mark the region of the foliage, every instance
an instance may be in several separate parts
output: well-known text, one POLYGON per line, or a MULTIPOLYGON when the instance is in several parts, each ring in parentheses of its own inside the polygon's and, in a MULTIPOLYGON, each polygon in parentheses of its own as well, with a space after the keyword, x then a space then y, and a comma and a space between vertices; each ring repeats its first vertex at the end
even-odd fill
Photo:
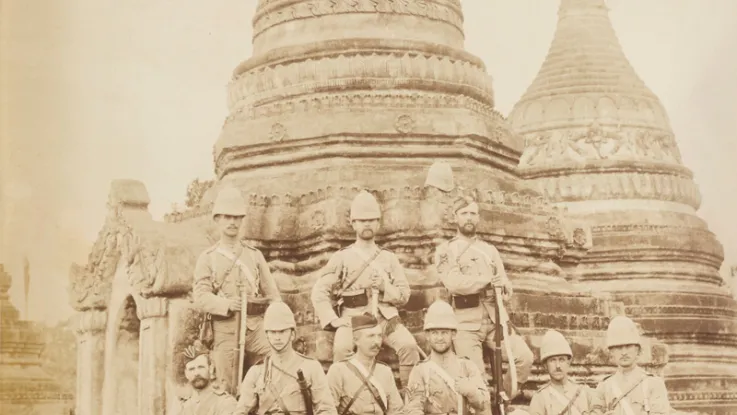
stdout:
POLYGON ((192 208, 197 206, 200 202, 205 193, 208 189, 214 185, 215 180, 201 180, 198 178, 193 181, 188 185, 187 190, 185 205, 188 208, 192 208))

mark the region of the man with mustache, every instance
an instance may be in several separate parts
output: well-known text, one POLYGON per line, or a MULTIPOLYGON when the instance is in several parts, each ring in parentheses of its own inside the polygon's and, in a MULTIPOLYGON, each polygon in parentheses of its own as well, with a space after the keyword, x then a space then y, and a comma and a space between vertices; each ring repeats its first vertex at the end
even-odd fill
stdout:
POLYGON ((224 390, 214 387, 211 382, 214 376, 214 368, 210 359, 208 350, 196 341, 194 345, 188 347, 184 352, 185 360, 185 376, 191 387, 191 395, 183 401, 179 415, 230 415, 236 406, 236 400, 224 390))
POLYGON ((399 372, 402 386, 406 387, 410 370, 420 360, 416 340, 401 322, 397 308, 406 304, 410 296, 410 289, 402 266, 396 256, 392 252, 378 248, 375 242, 375 235, 378 230, 381 213, 379 205, 374 196, 364 190, 355 197, 351 205, 350 212, 351 223, 356 235, 355 243, 335 253, 327 263, 324 274, 313 287, 311 299, 317 316, 322 326, 328 330, 335 330, 333 349, 333 362, 341 361, 351 355, 353 347, 350 324, 351 317, 369 313, 378 319, 383 337, 383 342, 397 353, 400 367, 399 372), (337 296, 337 311, 332 307, 337 296))
POLYGON ((665 384, 662 378, 655 376, 644 371, 637 363, 641 350, 641 343, 639 330, 633 321, 625 316, 616 316, 610 322, 607 330, 606 341, 611 356, 617 366, 617 371, 613 374, 606 377, 597 387, 596 391, 605 408, 605 415, 639 415, 643 414, 656 415, 670 414, 671 409, 665 384))
POLYGON ((376 360, 382 345, 382 329, 377 319, 368 314, 351 317, 351 323, 353 334, 353 341, 357 350, 353 357, 339 362, 333 363, 327 373, 328 383, 340 415, 357 415, 372 414, 395 415, 402 411, 403 403, 395 382, 394 376, 390 367, 376 360))
POLYGON ((238 236, 246 213, 246 202, 237 188, 223 188, 218 194, 212 210, 212 217, 220 233, 220 241, 200 255, 195 266, 193 288, 194 307, 207 314, 205 324, 212 324, 213 358, 215 363, 217 379, 225 390, 234 395, 241 379, 237 379, 239 358, 239 316, 245 311, 247 330, 245 338, 245 363, 250 364, 262 358, 270 349, 263 330, 263 315, 270 301, 281 301, 281 295, 264 257, 260 251, 242 242, 238 236), (247 299, 247 310, 242 310, 242 294, 245 290, 247 299))
POLYGON ((311 413, 315 415, 337 415, 335 405, 321 363, 314 359, 298 353, 291 347, 296 335, 296 324, 292 310, 284 302, 272 302, 266 311, 263 326, 272 351, 263 361, 251 367, 240 386, 240 396, 233 415, 245 415, 251 413, 255 415, 274 414, 300 414, 311 413), (300 372, 301 370, 305 382, 301 385, 300 372))
POLYGON ((469 359, 458 357, 452 349, 452 343, 459 327, 453 309, 448 303, 438 300, 429 306, 425 315, 424 330, 426 338, 432 349, 429 358, 415 366, 410 375, 409 388, 409 400, 403 412, 408 415, 439 414, 455 413, 459 415, 473 413, 489 413, 490 398, 488 389, 481 371, 469 359))
MULTIPOLYGON (((454 203, 452 208, 458 232, 456 237, 439 245, 436 250, 435 263, 439 277, 451 296, 451 303, 459 323, 456 337, 453 343, 456 352, 459 356, 471 359, 481 371, 485 371, 483 356, 483 345, 491 349, 495 347, 494 337, 495 331, 495 297, 494 286, 503 287, 503 301, 508 302, 512 294, 512 286, 508 278, 501 258, 496 248, 478 238, 476 232, 479 221, 479 206, 471 197, 460 197, 454 203)), ((506 336, 513 355, 517 378, 517 394, 522 390, 521 385, 528 379, 534 358, 533 354, 521 336, 515 333, 506 336)), ((504 388, 510 400, 515 398, 511 394, 512 387, 511 370, 504 377, 504 388)), ((502 348, 502 355, 508 359, 506 348, 502 348)))
POLYGON ((539 388, 532 398, 528 411, 529 415, 558 415, 562 414, 575 415, 585 415, 590 414, 597 415, 602 413, 602 405, 598 396, 594 391, 586 385, 579 384, 571 380, 568 375, 572 358, 572 351, 569 344, 562 334, 554 330, 548 330, 543 337, 540 350, 540 361, 545 367, 550 377, 550 381, 539 388))

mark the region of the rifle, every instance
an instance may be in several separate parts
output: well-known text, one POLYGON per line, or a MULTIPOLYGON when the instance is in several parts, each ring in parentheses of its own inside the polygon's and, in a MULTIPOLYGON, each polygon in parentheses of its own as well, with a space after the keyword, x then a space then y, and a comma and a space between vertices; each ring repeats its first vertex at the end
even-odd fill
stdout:
POLYGON ((299 385, 300 389, 305 405, 306 415, 314 415, 314 411, 312 399, 312 394, 307 384, 302 370, 300 368, 297 372, 297 381, 299 385))
MULTIPOLYGON (((493 415, 505 415, 508 400, 503 388, 502 369, 502 363, 501 342, 504 335, 501 321, 502 315, 499 304, 502 300, 501 291, 501 287, 494 287, 495 291, 495 333, 494 338, 495 344, 493 356, 493 379, 495 388, 495 392, 491 402, 493 415)), ((510 367, 513 364, 510 357, 510 367)))
POLYGON ((240 285, 241 291, 241 310, 237 316, 238 355, 238 364, 237 371, 234 371, 234 375, 237 376, 233 385, 235 391, 240 391, 240 384, 244 378, 245 348, 247 329, 247 316, 245 316, 247 308, 247 298, 246 287, 245 283, 240 285))

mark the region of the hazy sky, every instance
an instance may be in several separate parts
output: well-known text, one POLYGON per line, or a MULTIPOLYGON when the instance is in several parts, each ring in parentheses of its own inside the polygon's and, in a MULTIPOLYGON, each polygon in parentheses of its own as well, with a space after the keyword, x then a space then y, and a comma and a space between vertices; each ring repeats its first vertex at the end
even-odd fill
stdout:
MULTIPOLYGON (((0 259, 16 278, 11 292, 15 304, 22 308, 22 255, 29 255, 33 279, 31 290, 31 318, 53 321, 70 315, 66 291, 70 261, 84 262, 103 221, 109 182, 117 178, 133 178, 145 182, 152 200, 150 210, 157 219, 175 203, 182 204, 187 184, 196 177, 212 178, 212 147, 226 115, 225 88, 234 66, 251 55, 251 20, 256 0, 185 1, 163 0, 0 0, 2 66, 0 73, 2 211, 0 259)), ((700 212, 725 246, 729 263, 737 263, 737 77, 737 0, 620 0, 609 2, 612 20, 624 50, 637 72, 659 97, 667 110, 686 165, 693 170, 704 199, 700 212)), ((535 76, 553 38, 558 0, 464 0, 466 48, 483 59, 493 77, 498 109, 506 115, 535 76)))

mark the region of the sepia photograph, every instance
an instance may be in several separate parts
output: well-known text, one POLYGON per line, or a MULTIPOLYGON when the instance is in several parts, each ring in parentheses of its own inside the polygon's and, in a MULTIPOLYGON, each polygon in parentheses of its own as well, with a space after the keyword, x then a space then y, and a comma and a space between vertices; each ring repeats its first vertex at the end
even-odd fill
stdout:
POLYGON ((0 414, 18 415, 737 415, 737 0, 253 0, 190 1, 0 0, 0 414))

